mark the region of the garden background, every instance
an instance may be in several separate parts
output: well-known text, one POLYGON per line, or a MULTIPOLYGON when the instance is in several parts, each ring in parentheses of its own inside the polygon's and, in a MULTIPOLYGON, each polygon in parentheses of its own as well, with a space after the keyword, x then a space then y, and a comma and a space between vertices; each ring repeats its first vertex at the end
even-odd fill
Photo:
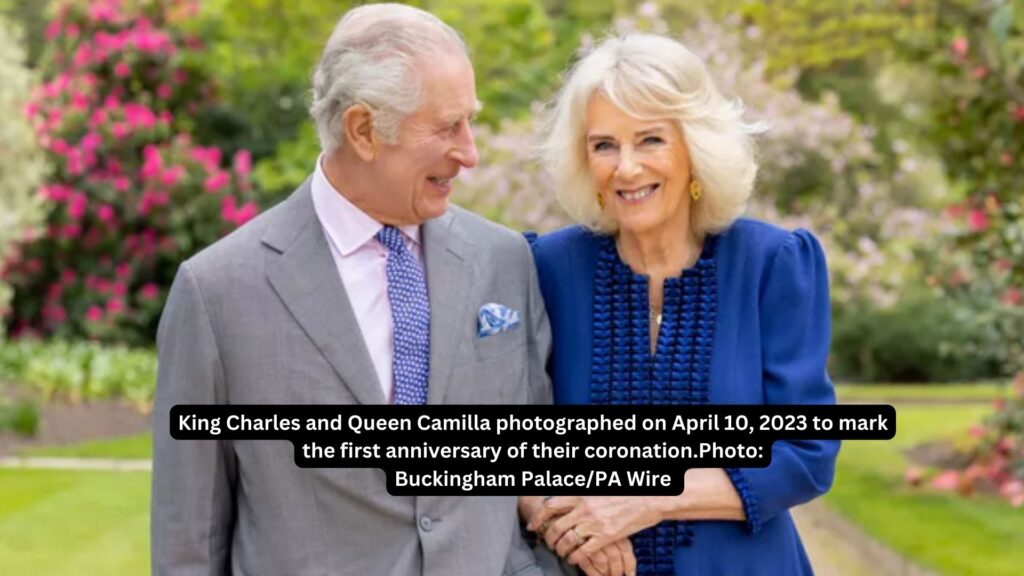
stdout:
MULTIPOLYGON (((1019 574, 1024 563, 1024 79, 1024 2, 1017 0, 672 0, 657 2, 565 0, 438 0, 417 2, 462 32, 472 53, 483 110, 475 129, 482 164, 458 178, 455 202, 519 230, 549 231, 567 223, 534 156, 540 113, 576 52, 611 30, 650 30, 675 34, 703 58, 724 92, 743 100, 751 117, 772 125, 759 142, 762 168, 749 214, 786 226, 812 229, 826 247, 832 277, 833 337, 830 367, 842 402, 890 402, 898 407, 898 435, 892 442, 846 442, 840 456, 835 487, 822 501, 796 510, 815 567, 821 574, 1019 574)), ((147 574, 150 435, 147 431, 155 377, 154 328, 178 263, 286 196, 311 170, 319 148, 306 112, 311 70, 333 25, 352 2, 264 0, 0 0, 0 476, 0 574, 147 574)))

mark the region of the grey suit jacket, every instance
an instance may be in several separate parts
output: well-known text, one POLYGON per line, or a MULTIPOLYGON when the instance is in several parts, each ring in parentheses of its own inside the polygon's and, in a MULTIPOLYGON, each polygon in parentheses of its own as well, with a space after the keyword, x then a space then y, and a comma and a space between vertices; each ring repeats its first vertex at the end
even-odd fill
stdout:
MULTIPOLYGON (((299 469, 294 463, 292 445, 286 441, 176 441, 169 437, 169 409, 176 404, 377 404, 386 402, 313 206, 309 180, 285 201, 181 265, 172 288, 158 331, 159 373, 154 412, 154 455, 151 536, 154 575, 285 575, 430 576, 540 574, 535 556, 520 537, 514 497, 395 497, 386 493, 384 472, 376 469, 299 469)), ((431 315, 429 403, 550 403, 550 383, 544 368, 550 348, 550 334, 530 251, 522 236, 453 206, 445 215, 424 224, 422 231, 431 315), (499 302, 522 313, 521 327, 483 339, 476 336, 478 307, 487 302, 499 302)))

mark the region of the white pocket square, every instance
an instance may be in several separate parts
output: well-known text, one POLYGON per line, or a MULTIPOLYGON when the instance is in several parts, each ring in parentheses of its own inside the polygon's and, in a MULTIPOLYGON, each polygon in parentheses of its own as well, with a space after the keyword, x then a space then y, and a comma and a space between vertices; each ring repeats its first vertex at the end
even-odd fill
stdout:
POLYGON ((504 332, 509 331, 520 323, 520 312, 500 304, 494 303, 486 303, 479 309, 478 320, 478 337, 485 337, 504 332))

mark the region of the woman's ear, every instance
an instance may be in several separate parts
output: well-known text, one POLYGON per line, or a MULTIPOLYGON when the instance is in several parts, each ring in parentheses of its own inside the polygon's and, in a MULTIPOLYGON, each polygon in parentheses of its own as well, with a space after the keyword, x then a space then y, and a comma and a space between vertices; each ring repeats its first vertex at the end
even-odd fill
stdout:
POLYGON ((351 147, 357 156, 365 162, 371 162, 375 159, 378 140, 373 127, 373 111, 363 104, 356 104, 346 109, 342 117, 342 126, 346 141, 346 145, 351 147))

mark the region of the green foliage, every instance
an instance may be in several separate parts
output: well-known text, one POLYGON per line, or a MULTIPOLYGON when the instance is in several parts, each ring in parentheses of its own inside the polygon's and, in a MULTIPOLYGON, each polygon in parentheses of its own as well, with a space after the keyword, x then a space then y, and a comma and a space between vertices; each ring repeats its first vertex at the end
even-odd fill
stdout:
POLYGON ((552 23, 538 0, 440 0, 427 3, 425 7, 462 34, 469 49, 476 73, 478 97, 485 106, 479 117, 484 124, 495 125, 503 119, 512 119, 527 114, 531 103, 545 96, 557 77, 561 63, 552 63, 555 36, 552 23))
POLYGON ((0 432, 8 430, 12 431, 23 436, 34 436, 38 428, 40 419, 39 409, 36 404, 28 400, 22 400, 9 404, 0 400, 0 432))
POLYGON ((291 141, 307 118, 307 107, 312 73, 324 44, 341 15, 357 3, 341 0, 308 0, 301 2, 286 0, 209 0, 202 4, 199 20, 190 25, 206 44, 202 57, 202 65, 218 83, 224 106, 206 111, 205 123, 212 128, 198 135, 201 141, 228 149, 241 148, 250 149, 257 161, 272 155, 282 143, 291 141))
POLYGON ((314 164, 320 153, 321 148, 315 128, 311 121, 306 121, 299 129, 295 138, 281 143, 278 148, 276 154, 263 160, 256 165, 253 172, 253 181, 261 193, 261 201, 266 207, 283 199, 308 177, 314 168, 314 164))
MULTIPOLYGON (((31 91, 37 80, 25 67, 20 32, 0 11, 0 81, 0 116, 4 119, 0 124, 0 261, 8 254, 12 241, 19 239, 30 227, 38 222, 41 216, 40 205, 36 192, 45 172, 45 166, 42 151, 36 142, 34 132, 23 112, 28 103, 31 91)), ((5 317, 11 290, 6 283, 0 278, 0 318, 5 317)))
POLYGON ((154 350, 104 346, 96 343, 46 342, 21 340, 0 345, 0 377, 20 383, 47 401, 55 399, 76 402, 95 400, 124 400, 144 411, 151 406, 156 381, 157 359, 154 350))
POLYGON ((24 436, 34 436, 39 426, 40 417, 39 410, 35 404, 28 401, 23 401, 18 403, 12 408, 10 416, 10 428, 15 432, 24 436))
POLYGON ((998 361, 977 345, 977 336, 984 328, 974 323, 959 310, 929 292, 907 292, 891 307, 881 308, 863 299, 835 306, 833 317, 833 336, 830 369, 835 379, 871 382, 950 382, 959 380, 992 378, 1000 375, 998 361))
POLYGON ((908 37, 908 57, 926 63, 936 76, 935 84, 923 100, 929 113, 923 126, 944 162, 949 177, 962 200, 947 212, 957 229, 948 269, 940 280, 950 293, 988 319, 991 334, 988 339, 1011 370, 1024 370, 1024 195, 1024 110, 1024 6, 1005 1, 970 2, 963 0, 935 0, 934 33, 908 37))
POLYGON ((1024 7, 1014 0, 933 0, 930 31, 906 37, 907 58, 925 63, 935 76, 935 85, 922 99, 928 111, 924 128, 944 162, 946 173, 963 199, 946 213, 956 230, 951 235, 949 265, 935 280, 982 320, 987 332, 980 339, 1008 368, 1018 372, 1013 399, 1003 403, 996 415, 979 430, 985 440, 964 472, 948 471, 946 477, 969 487, 979 479, 996 485, 1001 495, 1016 506, 1024 504, 1024 325, 1024 183, 1024 7))
POLYGON ((24 36, 23 45, 25 50, 27 66, 34 68, 45 48, 46 42, 44 31, 51 3, 51 0, 0 0, 0 18, 5 16, 23 30, 24 36))
POLYGON ((746 0, 739 11, 758 31, 757 41, 766 56, 770 73, 796 67, 802 70, 826 69, 838 62, 851 61, 877 56, 892 51, 897 34, 909 28, 922 28, 928 23, 921 5, 928 0, 911 0, 880 2, 876 0, 746 0))

